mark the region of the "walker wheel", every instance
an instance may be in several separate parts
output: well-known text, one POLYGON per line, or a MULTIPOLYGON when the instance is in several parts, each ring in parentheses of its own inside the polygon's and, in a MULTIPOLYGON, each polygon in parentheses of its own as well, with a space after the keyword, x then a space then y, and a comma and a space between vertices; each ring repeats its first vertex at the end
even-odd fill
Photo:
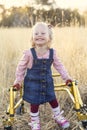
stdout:
POLYGON ((23 114, 24 114, 24 105, 22 103, 16 110, 16 114, 20 115, 23 114))
POLYGON ((16 114, 19 115, 21 115, 22 111, 22 106, 19 106, 16 110, 16 114))
POLYGON ((83 120, 85 121, 82 121, 82 125, 84 129, 85 130, 87 130, 87 120, 83 120))
POLYGON ((4 126, 4 130, 12 130, 12 126, 4 126))

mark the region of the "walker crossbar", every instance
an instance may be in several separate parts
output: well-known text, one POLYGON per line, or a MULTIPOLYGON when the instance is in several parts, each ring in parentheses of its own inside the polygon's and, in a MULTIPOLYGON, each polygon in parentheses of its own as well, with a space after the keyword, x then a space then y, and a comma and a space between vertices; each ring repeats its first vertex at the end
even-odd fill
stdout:
MULTIPOLYGON (((82 128, 80 125, 81 130, 83 127, 83 130, 86 130, 87 126, 87 107, 85 106, 84 105, 82 100, 81 97, 77 84, 76 84, 74 80, 72 83, 72 86, 70 87, 66 86, 66 84, 65 83, 59 84, 55 83, 54 86, 55 86, 54 90, 57 91, 66 91, 71 99, 74 105, 74 108, 76 112, 78 121, 80 121, 82 124, 82 128)), ((6 114, 8 115, 8 119, 5 120, 3 117, 3 121, 4 129, 7 130, 12 130, 12 125, 13 125, 15 118, 14 120, 15 116, 14 118, 15 113, 19 106, 20 108, 20 113, 24 113, 24 102, 22 98, 23 92, 23 88, 21 88, 19 92, 20 94, 20 98, 17 102, 16 99, 16 95, 17 91, 14 90, 13 87, 10 87, 10 102, 7 109, 6 114)), ((57 73, 58 74, 54 73, 52 76, 53 76, 53 78, 61 76, 57 73)))

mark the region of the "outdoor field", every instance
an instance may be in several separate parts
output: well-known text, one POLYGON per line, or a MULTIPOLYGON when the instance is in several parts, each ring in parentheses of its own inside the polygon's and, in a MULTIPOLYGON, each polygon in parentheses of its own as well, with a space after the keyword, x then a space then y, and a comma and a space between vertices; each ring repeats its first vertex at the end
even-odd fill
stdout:
MULTIPOLYGON (((53 36, 52 47, 57 50, 57 54, 60 58, 62 62, 73 79, 74 79, 78 80, 78 84, 81 95, 84 102, 87 103, 87 28, 81 27, 73 27, 75 28, 67 27, 61 28, 57 27, 53 27, 53 36)), ((31 28, 0 28, 0 117, 1 117, 6 114, 5 113, 6 107, 8 106, 9 102, 9 88, 12 86, 15 79, 15 71, 18 63, 22 55, 24 50, 29 49, 31 46, 31 37, 32 33, 31 28)), ((67 94, 62 92, 56 92, 61 108, 62 109, 64 110, 64 115, 67 117, 71 124, 71 130, 79 130, 78 126, 78 122, 76 118, 76 114, 73 110, 73 104, 71 100, 67 94)), ((50 108, 48 104, 47 103, 45 107, 43 104, 40 108, 40 113, 42 126, 42 130, 57 130, 57 126, 53 120, 52 119, 51 109, 50 108)), ((25 103, 26 108, 24 108, 28 111, 23 115, 15 117, 19 120, 17 120, 14 127, 14 130, 29 130, 30 127, 26 124, 29 122, 29 107, 27 103, 25 103)), ((1 118, 0 119, 0 130, 4 130, 1 128, 3 128, 1 118)), ((53 72, 57 72, 56 71, 52 67, 53 72)), ((58 126, 58 130, 60 129, 58 126)), ((64 82, 63 79, 62 82, 64 82)), ((58 81, 59 83, 59 78, 58 81)))

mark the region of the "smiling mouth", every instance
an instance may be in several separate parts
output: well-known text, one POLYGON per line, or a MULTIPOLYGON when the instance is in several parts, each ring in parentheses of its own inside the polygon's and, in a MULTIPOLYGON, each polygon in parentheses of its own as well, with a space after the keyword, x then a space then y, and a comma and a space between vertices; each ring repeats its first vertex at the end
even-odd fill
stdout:
POLYGON ((42 38, 37 38, 39 39, 35 39, 38 40, 45 40, 42 38))

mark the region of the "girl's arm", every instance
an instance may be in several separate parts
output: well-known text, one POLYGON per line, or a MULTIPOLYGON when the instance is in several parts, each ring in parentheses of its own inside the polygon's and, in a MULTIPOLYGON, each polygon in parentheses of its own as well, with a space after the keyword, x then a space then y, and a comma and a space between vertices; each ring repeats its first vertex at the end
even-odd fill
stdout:
POLYGON ((54 58, 53 65, 54 67, 58 72, 61 76, 63 80, 68 81, 66 80, 72 79, 69 75, 63 64, 61 62, 57 55, 55 50, 54 49, 53 60, 54 58))
POLYGON ((16 84, 22 85, 21 84, 24 79, 25 74, 29 60, 30 56, 29 58, 29 50, 28 50, 24 52, 22 58, 20 60, 16 69, 16 73, 15 74, 16 78, 14 82, 14 86, 16 84))

